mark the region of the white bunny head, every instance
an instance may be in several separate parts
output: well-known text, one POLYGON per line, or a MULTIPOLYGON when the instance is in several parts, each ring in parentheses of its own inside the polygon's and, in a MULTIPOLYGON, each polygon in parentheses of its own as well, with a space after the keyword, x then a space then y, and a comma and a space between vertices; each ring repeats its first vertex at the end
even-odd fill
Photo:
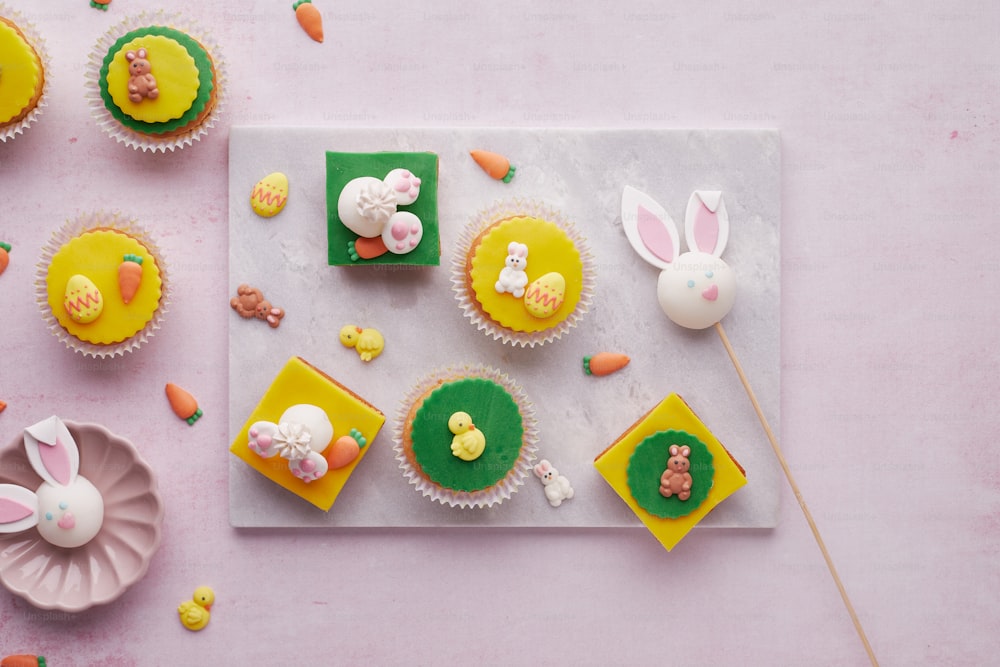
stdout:
POLYGON ((658 301, 665 314, 678 325, 693 329, 704 329, 720 321, 734 305, 736 282, 734 272, 720 257, 728 241, 729 219, 721 191, 694 191, 689 199, 685 217, 685 239, 690 251, 681 254, 677 227, 665 210, 653 198, 627 185, 622 194, 622 222, 629 242, 641 258, 662 270, 657 283, 658 301))
POLYGON ((528 248, 526 244, 511 241, 508 246, 508 255, 505 261, 505 265, 515 271, 524 271, 527 265, 528 248))
POLYGON ((79 475, 80 454, 76 443, 63 422, 57 417, 53 416, 25 429, 24 444, 29 462, 44 482, 34 491, 11 484, 0 484, 0 533, 18 532, 36 526, 42 538, 55 546, 70 548, 82 546, 96 536, 103 524, 104 508, 103 497, 90 481, 79 475))

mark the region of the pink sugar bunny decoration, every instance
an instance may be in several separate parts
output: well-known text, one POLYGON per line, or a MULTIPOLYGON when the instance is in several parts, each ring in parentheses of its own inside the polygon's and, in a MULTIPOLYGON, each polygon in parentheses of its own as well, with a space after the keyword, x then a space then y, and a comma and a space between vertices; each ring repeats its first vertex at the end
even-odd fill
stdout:
POLYGON ((690 454, 690 447, 686 446, 671 445, 669 449, 670 457, 667 462, 667 467, 660 479, 660 494, 668 499, 676 494, 679 500, 684 501, 690 497, 693 480, 689 471, 690 467, 690 462, 688 458, 690 454))
POLYGON ((80 454, 76 443, 66 426, 58 417, 53 416, 24 429, 24 444, 29 463, 43 481, 35 491, 12 484, 0 484, 0 533, 13 533, 36 527, 44 540, 57 547, 76 548, 86 544, 97 535, 103 525, 104 503, 101 493, 89 480, 79 474, 80 454))
POLYGON ((126 58, 129 63, 129 71, 130 75, 128 86, 129 100, 135 103, 139 103, 146 99, 155 100, 159 95, 156 78, 151 72, 151 65, 147 57, 147 51, 143 47, 137 50, 126 52, 126 58))

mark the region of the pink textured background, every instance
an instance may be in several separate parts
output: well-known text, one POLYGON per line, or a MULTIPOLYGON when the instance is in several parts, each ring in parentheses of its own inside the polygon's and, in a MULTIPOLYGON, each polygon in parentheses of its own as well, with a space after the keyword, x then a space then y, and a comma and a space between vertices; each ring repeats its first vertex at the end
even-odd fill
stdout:
POLYGON ((669 554, 639 530, 233 531, 226 509, 226 155, 229 124, 408 126, 779 127, 783 145, 783 445, 882 664, 987 664, 1000 649, 1000 614, 995 610, 1000 543, 998 430, 998 188, 999 10, 990 3, 852 1, 813 11, 799 2, 703 2, 696 11, 649 3, 442 2, 424 10, 416 3, 314 0, 325 16, 327 43, 315 45, 298 29, 288 2, 169 2, 212 31, 222 47, 230 75, 224 124, 198 145, 167 156, 136 153, 109 140, 91 123, 83 100, 85 55, 103 30, 126 15, 166 3, 115 0, 106 14, 75 2, 4 1, 34 22, 48 40, 52 86, 48 110, 30 132, 0 146, 0 238, 14 244, 10 266, 0 281, 0 397, 10 405, 0 417, 0 440, 7 444, 28 424, 52 413, 98 422, 135 441, 149 432, 142 454, 158 473, 167 510, 162 547, 145 579, 115 604, 74 617, 40 611, 0 591, 0 653, 39 652, 56 665, 435 663, 642 664, 683 661, 698 664, 863 664, 867 660, 793 497, 784 493, 781 527, 772 531, 699 531, 669 554), (157 232, 174 271, 174 302, 165 327, 141 353, 108 363, 68 353, 43 327, 32 297, 35 258, 53 228, 81 212, 104 207, 131 211, 157 232), (176 621, 175 606, 206 582, 219 596, 209 628, 190 635, 176 621), (166 380, 195 392, 207 415, 192 429, 169 413, 161 391, 166 380))

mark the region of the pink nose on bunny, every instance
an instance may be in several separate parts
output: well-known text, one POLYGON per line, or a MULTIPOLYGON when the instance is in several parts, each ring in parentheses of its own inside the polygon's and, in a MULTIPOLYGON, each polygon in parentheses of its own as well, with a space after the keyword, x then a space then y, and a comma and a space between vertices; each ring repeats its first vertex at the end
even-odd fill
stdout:
POLYGON ((67 511, 58 522, 58 527, 62 529, 69 530, 75 528, 75 517, 71 512, 67 511))
POLYGON ((704 289, 702 293, 703 298, 709 301, 715 301, 718 297, 718 284, 713 284, 708 288, 704 289))

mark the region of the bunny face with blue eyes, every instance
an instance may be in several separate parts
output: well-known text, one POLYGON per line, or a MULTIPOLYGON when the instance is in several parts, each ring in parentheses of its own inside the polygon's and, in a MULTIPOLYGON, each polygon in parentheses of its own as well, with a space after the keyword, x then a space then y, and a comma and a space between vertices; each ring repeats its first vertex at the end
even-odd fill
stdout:
POLYGON ((622 196, 622 221, 628 240, 638 255, 647 262, 661 269, 657 285, 657 297, 662 310, 675 324, 692 329, 705 329, 720 321, 731 309, 735 301, 736 283, 734 271, 720 258, 728 240, 729 218, 720 191, 694 191, 689 200, 685 217, 685 236, 689 251, 681 254, 677 227, 665 210, 653 198, 627 185, 622 196))
POLYGON ((80 454, 76 443, 63 422, 54 416, 24 429, 24 444, 29 463, 44 482, 33 492, 26 488, 10 484, 0 484, 0 533, 13 533, 35 527, 43 539, 57 547, 72 548, 83 546, 95 537, 103 525, 104 507, 102 495, 90 481, 79 475, 80 454))

